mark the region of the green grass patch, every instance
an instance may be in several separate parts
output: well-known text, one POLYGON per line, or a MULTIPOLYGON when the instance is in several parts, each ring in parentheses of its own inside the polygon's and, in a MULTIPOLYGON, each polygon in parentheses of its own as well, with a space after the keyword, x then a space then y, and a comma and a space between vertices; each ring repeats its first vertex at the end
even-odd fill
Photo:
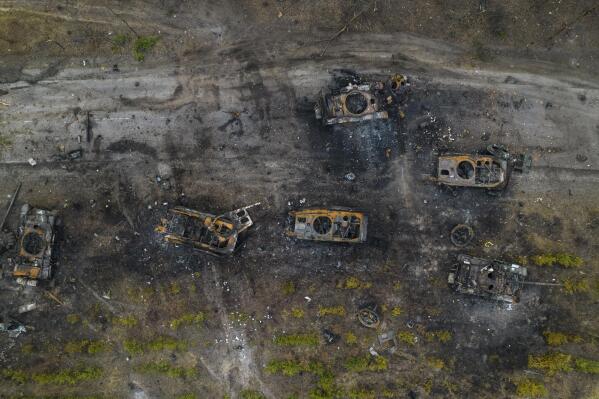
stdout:
POLYGON ((372 283, 368 282, 365 282, 356 277, 352 276, 351 276, 343 280, 337 284, 337 288, 342 289, 366 289, 372 287, 372 283))
POLYGON ((38 384, 70 385, 75 385, 81 382, 89 381, 99 379, 103 374, 102 369, 95 367, 83 367, 85 368, 71 369, 67 369, 56 372, 48 373, 35 373, 31 375, 31 380, 38 384))
POLYGON ((205 315, 202 311, 197 313, 189 313, 185 314, 178 318, 171 320, 170 327, 175 330, 183 326, 188 325, 200 325, 205 319, 205 315))
POLYGON ((158 42, 160 38, 156 36, 140 36, 134 41, 133 46, 133 53, 134 59, 140 62, 145 60, 146 54, 152 50, 158 42))
POLYGON ((118 317, 114 317, 112 320, 112 324, 116 326, 120 326, 130 328, 137 326, 138 322, 138 320, 132 315, 127 315, 129 316, 118 317))
POLYGON ((78 354, 83 353, 92 354, 97 354, 103 352, 107 350, 109 345, 105 342, 97 340, 80 340, 78 341, 70 341, 65 344, 64 349, 65 352, 71 354, 78 354))
POLYGON ((417 341, 417 339, 416 335, 408 331, 398 331, 397 336, 398 339, 402 342, 407 344, 411 346, 415 345, 417 341))
POLYGON ((434 357, 429 357, 428 359, 427 357, 427 362, 430 367, 437 370, 441 370, 445 368, 446 364, 445 363, 442 359, 434 357))
POLYGON ((516 394, 518 397, 533 398, 544 397, 548 395, 548 391, 542 383, 529 379, 522 379, 516 383, 516 394))
POLYGON ((323 375, 325 368, 322 363, 315 361, 305 362, 307 361, 287 360, 271 360, 265 368, 265 371, 270 374, 280 374, 291 377, 304 372, 311 373, 317 375, 323 375))
POLYGON ((558 352, 550 352, 543 355, 528 355, 528 367, 531 368, 538 369, 546 371, 550 375, 554 375, 560 371, 572 371, 572 357, 571 355, 558 352))
POLYGON ((4 136, 5 135, 0 135, 0 149, 4 149, 9 148, 11 147, 13 143, 12 139, 9 138, 4 136))
POLYGON ((173 378, 184 378, 196 376, 197 372, 195 368, 188 368, 175 366, 166 361, 159 361, 155 362, 145 363, 136 367, 136 370, 141 373, 161 374, 173 378))
POLYGON ((236 311, 232 311, 234 312, 230 312, 228 316, 230 320, 231 320, 239 324, 245 324, 249 322, 250 322, 251 318, 249 314, 244 312, 236 311))
POLYGON ((369 371, 374 372, 379 372, 387 370, 388 366, 388 363, 386 358, 382 356, 375 356, 363 355, 365 356, 350 357, 345 363, 345 367, 348 371, 359 372, 369 371))
POLYGON ((593 374, 599 374, 599 361, 581 358, 577 358, 575 361, 575 370, 583 372, 593 374))
POLYGON ((69 324, 73 325, 79 323, 81 320, 80 316, 77 314, 69 314, 66 316, 66 320, 69 324))
POLYGON ((305 314, 304 310, 300 308, 293 308, 292 307, 291 312, 292 317, 297 318, 303 318, 305 314))
POLYGON ((124 348, 128 353, 133 354, 139 354, 144 352, 144 346, 141 342, 134 340, 125 340, 123 343, 124 348))
POLYGON ((283 284, 282 290, 285 295, 289 296, 295 293, 296 291, 296 287, 293 281, 288 281, 283 284))
POLYGON ((436 330, 432 331, 428 331, 424 332, 425 339, 429 342, 435 341, 436 340, 442 343, 446 343, 450 341, 453 337, 452 333, 450 331, 446 330, 436 330))
POLYGON ((175 399, 199 399, 199 398, 196 394, 192 393, 186 393, 175 396, 175 399))
POLYGON ((376 394, 374 390, 362 389, 353 389, 348 392, 348 395, 349 399, 376 399, 376 394))
POLYGON ((345 306, 340 306, 326 307, 320 306, 318 312, 318 316, 326 316, 330 315, 339 316, 344 316, 346 315, 346 311, 344 307, 345 306))
POLYGON ((285 346, 318 346, 320 341, 318 335, 314 333, 308 334, 285 334, 279 335, 275 337, 274 342, 276 345, 285 346))
POLYGON ((338 386, 335 380, 334 376, 329 370, 325 370, 319 377, 316 388, 310 390, 309 395, 309 399, 339 399, 345 397, 344 393, 338 386))
POLYGON ((28 381, 26 380, 28 379, 27 375, 24 371, 20 370, 10 369, 3 369, 1 373, 2 377, 11 381, 18 384, 23 384, 28 381))
POLYGON ((356 335, 354 333, 350 332, 349 332, 344 335, 345 342, 350 345, 352 345, 356 344, 358 340, 356 335))
POLYGON ((187 349, 188 345, 184 342, 180 340, 175 339, 168 337, 160 337, 156 339, 151 341, 147 345, 148 350, 153 351, 161 351, 165 350, 174 351, 178 351, 187 349))
POLYGON ((113 53, 119 53, 130 43, 131 39, 127 34, 118 34, 114 36, 113 36, 111 41, 112 45, 111 49, 113 53))
POLYGON ((112 41, 114 45, 122 47, 126 45, 130 42, 130 37, 126 34, 116 34, 112 39, 112 41))
POLYGON ((584 279, 578 280, 572 280, 568 279, 563 282, 563 289, 566 293, 571 295, 576 294, 588 293, 591 289, 590 285, 588 281, 584 279))
POLYGON ((543 334, 548 345, 553 346, 558 346, 569 343, 582 343, 583 339, 577 335, 558 332, 546 331, 543 334))
POLYGON ((266 398, 261 392, 253 390, 242 390, 240 394, 241 399, 266 399, 266 398))
POLYGON ((533 255, 530 259, 533 264, 540 266, 560 266, 566 268, 576 268, 580 267, 584 264, 584 260, 582 258, 572 254, 564 253, 558 253, 554 254, 546 254, 534 256, 533 255))

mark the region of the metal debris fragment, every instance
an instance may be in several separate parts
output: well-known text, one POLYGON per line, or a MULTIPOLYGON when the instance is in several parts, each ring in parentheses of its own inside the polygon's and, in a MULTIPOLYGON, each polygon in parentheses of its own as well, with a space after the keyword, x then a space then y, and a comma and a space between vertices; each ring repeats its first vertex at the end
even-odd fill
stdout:
POLYGON ((358 310, 357 317, 359 322, 364 326, 368 328, 377 328, 381 323, 380 317, 376 311, 376 306, 365 306, 358 310))
POLYGON ((469 226, 464 224, 458 224, 451 230, 450 237, 452 243, 457 247, 464 247, 470 243, 474 237, 474 233, 473 229, 469 226))

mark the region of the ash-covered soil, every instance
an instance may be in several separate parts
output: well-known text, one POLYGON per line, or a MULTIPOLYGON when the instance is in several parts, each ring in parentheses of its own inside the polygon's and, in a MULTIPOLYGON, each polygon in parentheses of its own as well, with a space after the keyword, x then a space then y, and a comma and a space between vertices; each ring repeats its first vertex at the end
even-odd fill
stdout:
POLYGON ((24 324, 28 331, 15 338, 0 332, 0 397, 203 398, 507 398, 515 397, 594 398, 599 394, 596 369, 580 367, 580 360, 599 361, 597 346, 599 282, 598 245, 599 146, 598 11, 593 2, 461 2, 451 6, 438 2, 287 2, 102 2, 0 1, 0 196, 7 205, 18 182, 23 186, 4 228, 16 231, 21 204, 59 210, 61 217, 54 278, 35 287, 19 287, 6 269, 0 284, 0 310, 24 324), (379 80, 401 72, 411 83, 400 108, 390 119, 324 128, 314 117, 313 107, 321 88, 334 86, 341 71, 350 71, 379 80), (258 202, 250 211, 254 222, 231 257, 220 258, 165 244, 153 229, 175 204, 217 214, 258 202), (505 191, 496 196, 479 189, 445 189, 430 181, 439 152, 479 152, 493 142, 533 155, 532 171, 513 174, 505 191), (447 286, 447 275, 458 253, 528 263, 529 281, 518 304, 508 304, 455 294, 447 286), (284 233, 287 213, 294 208, 348 206, 369 213, 368 241, 360 245, 315 243, 288 239, 284 233), (583 264, 574 268, 534 265, 533 256, 558 253, 581 257, 583 264), (354 316, 359 306, 375 303, 384 321, 378 330, 363 328, 354 316), (452 227, 463 222, 473 227, 476 237, 465 249, 455 248, 448 237, 452 227), (394 354, 379 345, 378 336, 390 330, 399 334, 394 354), (135 59, 137 38, 159 38, 139 62, 135 59), (534 358, 556 352, 563 357, 544 368, 535 365, 534 358), (60 156, 81 148, 83 157, 69 162, 60 156), (36 310, 17 315, 18 306, 36 302, 36 310), (547 333, 560 333, 566 339, 555 343, 547 333), (325 329, 336 338, 327 344, 325 329))

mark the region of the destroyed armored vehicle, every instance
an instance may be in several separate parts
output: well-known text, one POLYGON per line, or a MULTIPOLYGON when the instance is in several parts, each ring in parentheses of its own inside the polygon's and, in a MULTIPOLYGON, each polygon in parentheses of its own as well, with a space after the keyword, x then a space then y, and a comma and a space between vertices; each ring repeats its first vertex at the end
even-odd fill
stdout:
POLYGON ((451 186, 484 188, 490 190, 502 190, 507 184, 512 171, 516 170, 521 172, 525 172, 529 170, 532 162, 530 156, 522 154, 512 156, 505 146, 494 144, 487 147, 486 154, 448 154, 440 155, 437 164, 436 176, 432 179, 440 184, 451 186))
POLYGON ((437 170, 436 182, 449 186, 476 187, 491 189, 501 189, 505 187, 508 181, 508 161, 493 156, 485 155, 472 155, 462 154, 460 155, 445 155, 439 156, 437 170))
POLYGON ((385 107, 397 97, 407 83, 403 75, 395 75, 386 82, 379 81, 371 82, 364 82, 356 76, 344 86, 328 93, 321 92, 315 107, 315 116, 325 126, 330 125, 380 119, 388 119, 389 115, 385 107))
POLYGON ((286 232, 287 236, 307 240, 338 242, 360 243, 366 241, 367 227, 367 216, 364 212, 355 211, 349 208, 333 208, 331 209, 308 209, 296 211, 290 211, 289 216, 288 227, 286 232))
POLYGON ((515 303, 519 301, 520 293, 527 275, 527 269, 519 265, 495 260, 490 260, 472 257, 467 255, 462 254, 457 257, 457 262, 452 268, 448 277, 448 285, 457 292, 507 302, 515 303))
POLYGON ((21 208, 20 217, 20 223, 17 240, 18 244, 18 252, 14 258, 9 259, 9 264, 13 270, 12 274, 21 283, 26 283, 30 285, 35 285, 36 280, 45 280, 50 278, 52 274, 53 254, 56 234, 57 212, 34 208, 31 208, 27 203, 21 208))
POLYGON ((252 226, 253 222, 247 211, 247 207, 228 212, 218 216, 182 207, 176 207, 169 210, 169 217, 161 219, 161 224, 154 229, 161 234, 166 242, 178 245, 188 246, 213 255, 227 255, 233 253, 237 244, 239 234, 252 226))

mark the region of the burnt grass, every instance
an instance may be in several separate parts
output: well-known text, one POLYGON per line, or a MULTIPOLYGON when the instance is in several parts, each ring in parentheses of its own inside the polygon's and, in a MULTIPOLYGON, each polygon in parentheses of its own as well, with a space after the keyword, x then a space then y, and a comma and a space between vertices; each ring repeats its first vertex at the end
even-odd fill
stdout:
MULTIPOLYGON (((171 105, 189 89, 178 84, 168 100, 116 98, 114 108, 144 112, 158 127, 147 127, 146 136, 157 140, 102 135, 100 122, 85 145, 84 159, 75 162, 1 163, 0 174, 5 180, 25 182, 15 210, 25 201, 38 207, 60 210, 62 224, 56 245, 54 278, 36 288, 19 288, 7 274, 0 282, 0 311, 26 324, 28 331, 14 340, 0 334, 0 369, 42 374, 93 366, 102 369, 102 378, 69 385, 12 379, 0 372, 0 397, 127 397, 175 398, 189 393, 198 398, 244 397, 242 392, 257 391, 270 398, 307 397, 328 376, 341 393, 336 397, 363 397, 424 398, 483 398, 516 397, 516 382, 528 376, 548 386, 550 397, 583 397, 597 387, 592 375, 565 372, 555 376, 528 369, 528 356, 558 349, 581 357, 596 358, 596 295, 589 293, 568 296, 559 286, 527 285, 519 303, 507 304, 456 294, 447 287, 447 275, 459 253, 518 262, 522 257, 563 251, 584 257, 584 269, 574 270, 529 265, 529 281, 554 283, 573 278, 595 279, 598 217, 594 192, 583 188, 567 193, 565 179, 553 171, 538 175, 547 192, 528 190, 533 178, 514 173, 506 189, 494 196, 483 190, 442 188, 430 180, 438 154, 446 152, 478 153, 491 143, 507 144, 513 151, 532 151, 536 161, 550 151, 567 151, 557 146, 525 147, 526 130, 515 119, 533 111, 523 96, 433 79, 424 66, 402 68, 415 61, 394 61, 392 67, 409 76, 411 86, 386 120, 324 127, 314 117, 315 94, 307 97, 285 72, 306 61, 300 58, 276 59, 276 52, 243 43, 216 52, 224 67, 234 64, 240 70, 215 72, 237 83, 221 88, 211 82, 201 95, 171 105), (180 205, 217 214, 259 201, 261 205, 249 210, 255 224, 243 234, 235 254, 221 258, 166 244, 154 229, 171 206, 180 205), (288 211, 301 207, 348 206, 369 213, 368 240, 362 245, 331 244, 293 240, 284 236, 288 211), (293 376, 268 373, 266 366, 273 360, 321 363, 328 373, 301 372, 293 376), (349 371, 348 359, 370 356, 374 350, 388 361, 385 371, 349 371), (584 343, 549 349, 542 334, 547 331, 562 331, 583 336, 584 343), (354 314, 365 304, 376 304, 384 323, 379 330, 364 328, 354 314), (452 245, 448 234, 456 224, 469 224, 476 234, 472 242, 461 250, 452 245), (276 337, 287 335, 317 335, 317 345, 277 345, 276 337), (404 334, 394 354, 378 345, 378 335, 389 330, 404 334), (71 349, 86 340, 104 342, 104 350, 93 353, 71 349), (155 179, 162 163, 171 167, 171 184, 166 189, 155 179), (17 316, 15 308, 35 301, 39 308, 17 316), (158 361, 193 372, 154 367, 158 361), (335 343, 326 343, 324 330, 338 337, 335 343), (229 104, 226 96, 239 99, 240 108, 229 104)), ((499 8, 483 16, 493 36, 504 37, 506 14, 499 8)), ((202 49, 189 54, 195 77, 209 73, 210 50, 202 49)), ((352 70, 330 69, 327 86, 337 88, 352 70)), ((479 58, 495 57, 488 48, 474 43, 479 58)), ((6 225, 14 231, 18 218, 13 211, 6 225)), ((4 81, 19 80, 3 66, 4 81)), ((28 141, 48 144, 49 139, 32 136, 28 141)), ((555 104, 543 111, 550 115, 563 105, 555 104)), ((459 74, 444 70, 445 77, 458 80, 459 74)), ((384 73, 366 78, 385 79, 384 73)), ((328 53, 322 64, 336 57, 328 53)), ((13 192, 9 184, 2 193, 13 192)))
MULTIPOLYGON (((478 117, 475 105, 485 98, 482 93, 427 86, 417 82, 404 105, 406 118, 324 128, 316 123, 308 109, 300 114, 309 125, 310 153, 306 176, 294 184, 284 182, 280 189, 292 205, 276 203, 267 196, 267 206, 251 211, 256 224, 243 238, 237 252, 229 258, 216 258, 187 249, 165 246, 152 229, 166 210, 163 202, 219 212, 227 210, 232 199, 217 191, 194 197, 177 195, 201 176, 183 166, 176 169, 177 185, 167 192, 151 186, 150 192, 119 170, 104 168, 101 175, 88 180, 94 169, 74 166, 71 172, 85 183, 67 194, 71 205, 62 210, 65 231, 59 244, 61 259, 53 281, 41 289, 53 289, 69 306, 46 305, 43 310, 23 317, 25 322, 34 323, 37 331, 20 339, 10 353, 12 367, 40 369, 81 361, 63 352, 60 346, 71 340, 92 338, 110 341, 117 371, 125 370, 123 339, 147 340, 162 334, 189 341, 194 350, 209 356, 211 346, 195 348, 195 340, 219 342, 227 332, 219 315, 242 314, 247 337, 233 352, 246 345, 256 347, 255 374, 264 375, 259 366, 276 357, 324 360, 337 376, 345 373, 342 365, 345 357, 367 353, 365 342, 376 340, 376 333, 360 327, 352 315, 362 304, 375 303, 388 308, 382 312, 388 328, 413 333, 421 340, 414 346, 402 346, 396 355, 383 354, 389 358, 389 372, 352 385, 379 391, 388 386, 399 395, 462 395, 446 388, 436 371, 427 368, 426 357, 441 358, 447 364, 443 379, 463 382, 456 391, 482 397, 505 389, 505 383, 495 376, 526 367, 528 355, 544 347, 540 334, 550 319, 573 320, 566 310, 546 305, 542 289, 531 287, 513 309, 507 305, 456 295, 447 288, 444 280, 458 250, 449 244, 449 231, 456 223, 469 223, 477 233, 474 242, 462 251, 481 256, 498 256, 502 251, 484 248, 487 241, 500 248, 509 245, 512 254, 528 253, 526 240, 507 240, 512 219, 520 207, 510 204, 511 187, 498 198, 476 189, 443 189, 424 179, 433 171, 435 155, 442 151, 465 148, 459 140, 472 141, 472 136, 460 137, 467 128, 455 121, 456 113, 466 119, 478 117), (288 240, 282 233, 287 210, 297 207, 301 198, 320 206, 347 205, 369 212, 369 237, 366 245, 333 245, 288 240), (344 344, 341 350, 321 342, 319 351, 300 349, 287 353, 273 346, 270 337, 285 331, 312 331, 318 334, 325 328, 340 335, 352 332, 360 338, 358 346, 344 344), (204 327, 192 332, 169 331, 165 326, 174 314, 201 309, 208 314, 204 327), (343 318, 317 317, 318 306, 343 306, 348 314, 343 318), (140 328, 118 329, 111 320, 123 314, 132 314, 140 328), (446 344, 425 341, 425 331, 450 331, 452 339, 446 344), (337 288, 350 276, 369 283, 369 287, 352 290, 337 288), (284 314, 293 306, 305 308, 305 319, 294 320, 284 314), (68 314, 78 314, 88 326, 67 324, 68 314), (40 355, 24 355, 17 352, 25 345, 33 345, 40 355), (390 316, 393 305, 403 308, 400 318, 390 316), (401 162, 404 184, 393 176, 401 162), (295 292, 284 294, 283 285, 292 281, 295 292), (348 172, 356 173, 356 181, 343 179, 348 172), (429 379, 434 381, 432 391, 423 389, 429 379), (212 294, 223 297, 216 303, 211 300, 212 294), (452 106, 452 114, 443 111, 448 103, 452 106), (140 299, 140 292, 146 292, 147 299, 140 299), (451 137, 450 127, 459 133, 451 137)), ((520 222, 554 236, 563 228, 557 217, 547 221, 535 214, 518 216, 520 222)), ((124 141, 107 148, 113 151, 130 151, 135 144, 124 141)), ((224 387, 218 384, 194 388, 213 396, 224 387)), ((106 354, 85 360, 105 366, 106 354)), ((174 351, 169 358, 175 362, 180 354, 174 351)), ((63 184, 57 180, 44 183, 48 186, 63 184)), ((121 395, 124 387, 109 386, 121 395)), ((165 396, 177 388, 161 389, 165 396)), ((50 207, 62 199, 47 200, 50 207)), ((27 388, 21 392, 36 392, 38 388, 27 388)), ((232 388, 240 376, 233 374, 232 388)), ((284 383, 293 392, 293 381, 284 383)), ((150 148, 141 152, 156 154, 150 148)))

